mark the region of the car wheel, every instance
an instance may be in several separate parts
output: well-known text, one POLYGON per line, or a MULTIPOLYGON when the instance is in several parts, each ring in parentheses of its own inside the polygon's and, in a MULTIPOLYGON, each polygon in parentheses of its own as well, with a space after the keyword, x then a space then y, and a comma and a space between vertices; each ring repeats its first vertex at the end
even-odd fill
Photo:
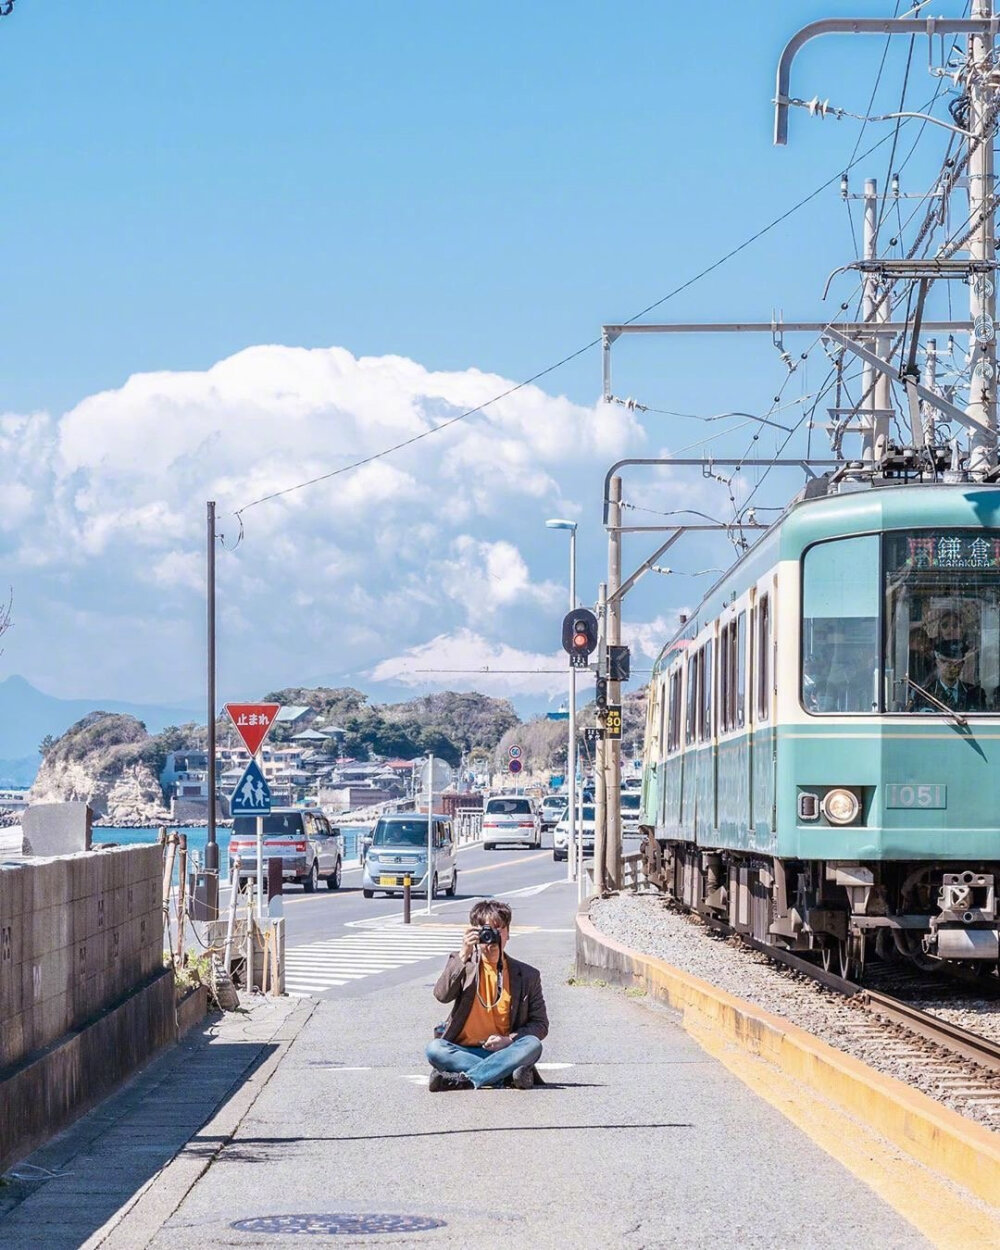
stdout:
POLYGON ((369 899, 373 898, 374 894, 374 891, 370 889, 363 889, 362 892, 364 898, 369 899))
POLYGON ((319 878, 318 867, 316 861, 314 861, 307 876, 303 882, 304 892, 311 893, 316 890, 319 878))
POLYGON ((448 897, 454 898, 456 895, 458 875, 457 868, 453 872, 451 882, 445 893, 448 897))
POLYGON ((327 877, 326 883, 329 890, 336 890, 340 888, 342 877, 342 862, 338 856, 334 872, 327 877))
POLYGON ((561 861, 567 857, 563 854, 560 854, 559 850, 553 849, 553 861, 561 861))
POLYGON ((432 880, 431 889, 431 898, 439 896, 439 883, 437 874, 435 873, 432 880))

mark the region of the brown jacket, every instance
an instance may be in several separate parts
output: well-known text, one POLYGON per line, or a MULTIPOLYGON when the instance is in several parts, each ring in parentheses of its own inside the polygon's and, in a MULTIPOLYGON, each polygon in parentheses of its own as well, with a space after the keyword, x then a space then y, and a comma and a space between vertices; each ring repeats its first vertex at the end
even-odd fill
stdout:
MULTIPOLYGON (((511 1005, 511 1035, 532 1035, 543 1041, 548 1031, 548 1018, 541 985, 541 976, 537 969, 503 954, 505 974, 510 977, 511 1005)), ((463 962, 459 953, 452 952, 434 988, 434 996, 442 1003, 454 1002, 443 1036, 446 1041, 456 1041, 470 1012, 477 988, 479 965, 478 951, 468 963, 463 962)))

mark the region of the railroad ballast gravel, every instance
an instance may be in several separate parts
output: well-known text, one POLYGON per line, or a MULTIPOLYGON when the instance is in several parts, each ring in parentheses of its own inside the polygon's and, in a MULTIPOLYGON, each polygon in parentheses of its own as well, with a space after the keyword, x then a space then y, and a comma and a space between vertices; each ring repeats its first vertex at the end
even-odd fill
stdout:
MULTIPOLYGON (((591 903, 589 918, 601 932, 631 949, 658 958, 741 999, 784 1018, 844 1053, 850 1054, 873 1069, 903 1081, 968 1118, 1000 1132, 1000 1081, 969 1064, 967 1071, 983 1077, 996 1092, 997 1097, 965 1096, 950 1087, 956 1068, 966 1068, 964 1060, 928 1064, 926 1049, 917 1043, 907 1045, 908 1034, 898 1027, 878 1021, 865 1009, 733 939, 709 929, 698 920, 675 909, 661 894, 620 894, 591 903), (886 1046, 887 1037, 898 1039, 899 1045, 886 1046)), ((915 1004, 955 1024, 1000 1042, 1000 1001, 977 1001, 973 998, 959 1008, 938 1006, 933 1000, 915 1004)))

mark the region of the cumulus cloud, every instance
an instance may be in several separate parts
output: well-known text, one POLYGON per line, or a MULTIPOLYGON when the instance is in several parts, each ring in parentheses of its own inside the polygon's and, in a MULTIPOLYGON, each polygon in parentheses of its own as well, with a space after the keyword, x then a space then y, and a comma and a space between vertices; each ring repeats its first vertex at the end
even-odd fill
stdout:
MULTIPOLYGON (((10 482, 0 534, 5 576, 15 587, 20 613, 5 641, 8 671, 18 671, 59 694, 187 698, 200 689, 204 650, 205 500, 217 500, 220 693, 225 698, 252 697, 265 688, 380 670, 423 647, 483 648, 457 666, 480 667, 489 656, 508 655, 510 668, 549 665, 565 596, 565 548, 543 528, 546 515, 585 516, 606 464, 626 454, 648 454, 635 414, 601 404, 583 406, 528 385, 476 415, 438 430, 458 414, 512 388, 510 380, 475 369, 435 372, 400 356, 357 358, 347 351, 257 345, 201 371, 137 374, 120 387, 89 396, 65 414, 0 415, 0 448, 10 482), (370 462, 302 489, 287 489, 370 457, 370 462), (418 441, 388 457, 383 449, 417 437, 418 441)), ((494 692, 559 690, 560 678, 518 673, 489 681, 494 692)), ((591 510, 595 545, 601 541, 596 502, 591 510)))

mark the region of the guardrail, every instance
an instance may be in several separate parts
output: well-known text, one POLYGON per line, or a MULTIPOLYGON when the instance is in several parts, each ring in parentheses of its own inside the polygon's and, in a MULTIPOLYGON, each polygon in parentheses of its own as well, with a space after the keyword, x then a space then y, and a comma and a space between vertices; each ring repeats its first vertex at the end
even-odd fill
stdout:
POLYGON ((481 835, 483 813, 481 808, 460 808, 455 811, 452 821, 454 838, 457 846, 461 846, 479 840, 481 835))
POLYGON ((623 888, 637 892, 640 887, 647 888, 651 885, 647 873, 647 864, 645 856, 641 853, 633 853, 622 857, 622 866, 623 888))

